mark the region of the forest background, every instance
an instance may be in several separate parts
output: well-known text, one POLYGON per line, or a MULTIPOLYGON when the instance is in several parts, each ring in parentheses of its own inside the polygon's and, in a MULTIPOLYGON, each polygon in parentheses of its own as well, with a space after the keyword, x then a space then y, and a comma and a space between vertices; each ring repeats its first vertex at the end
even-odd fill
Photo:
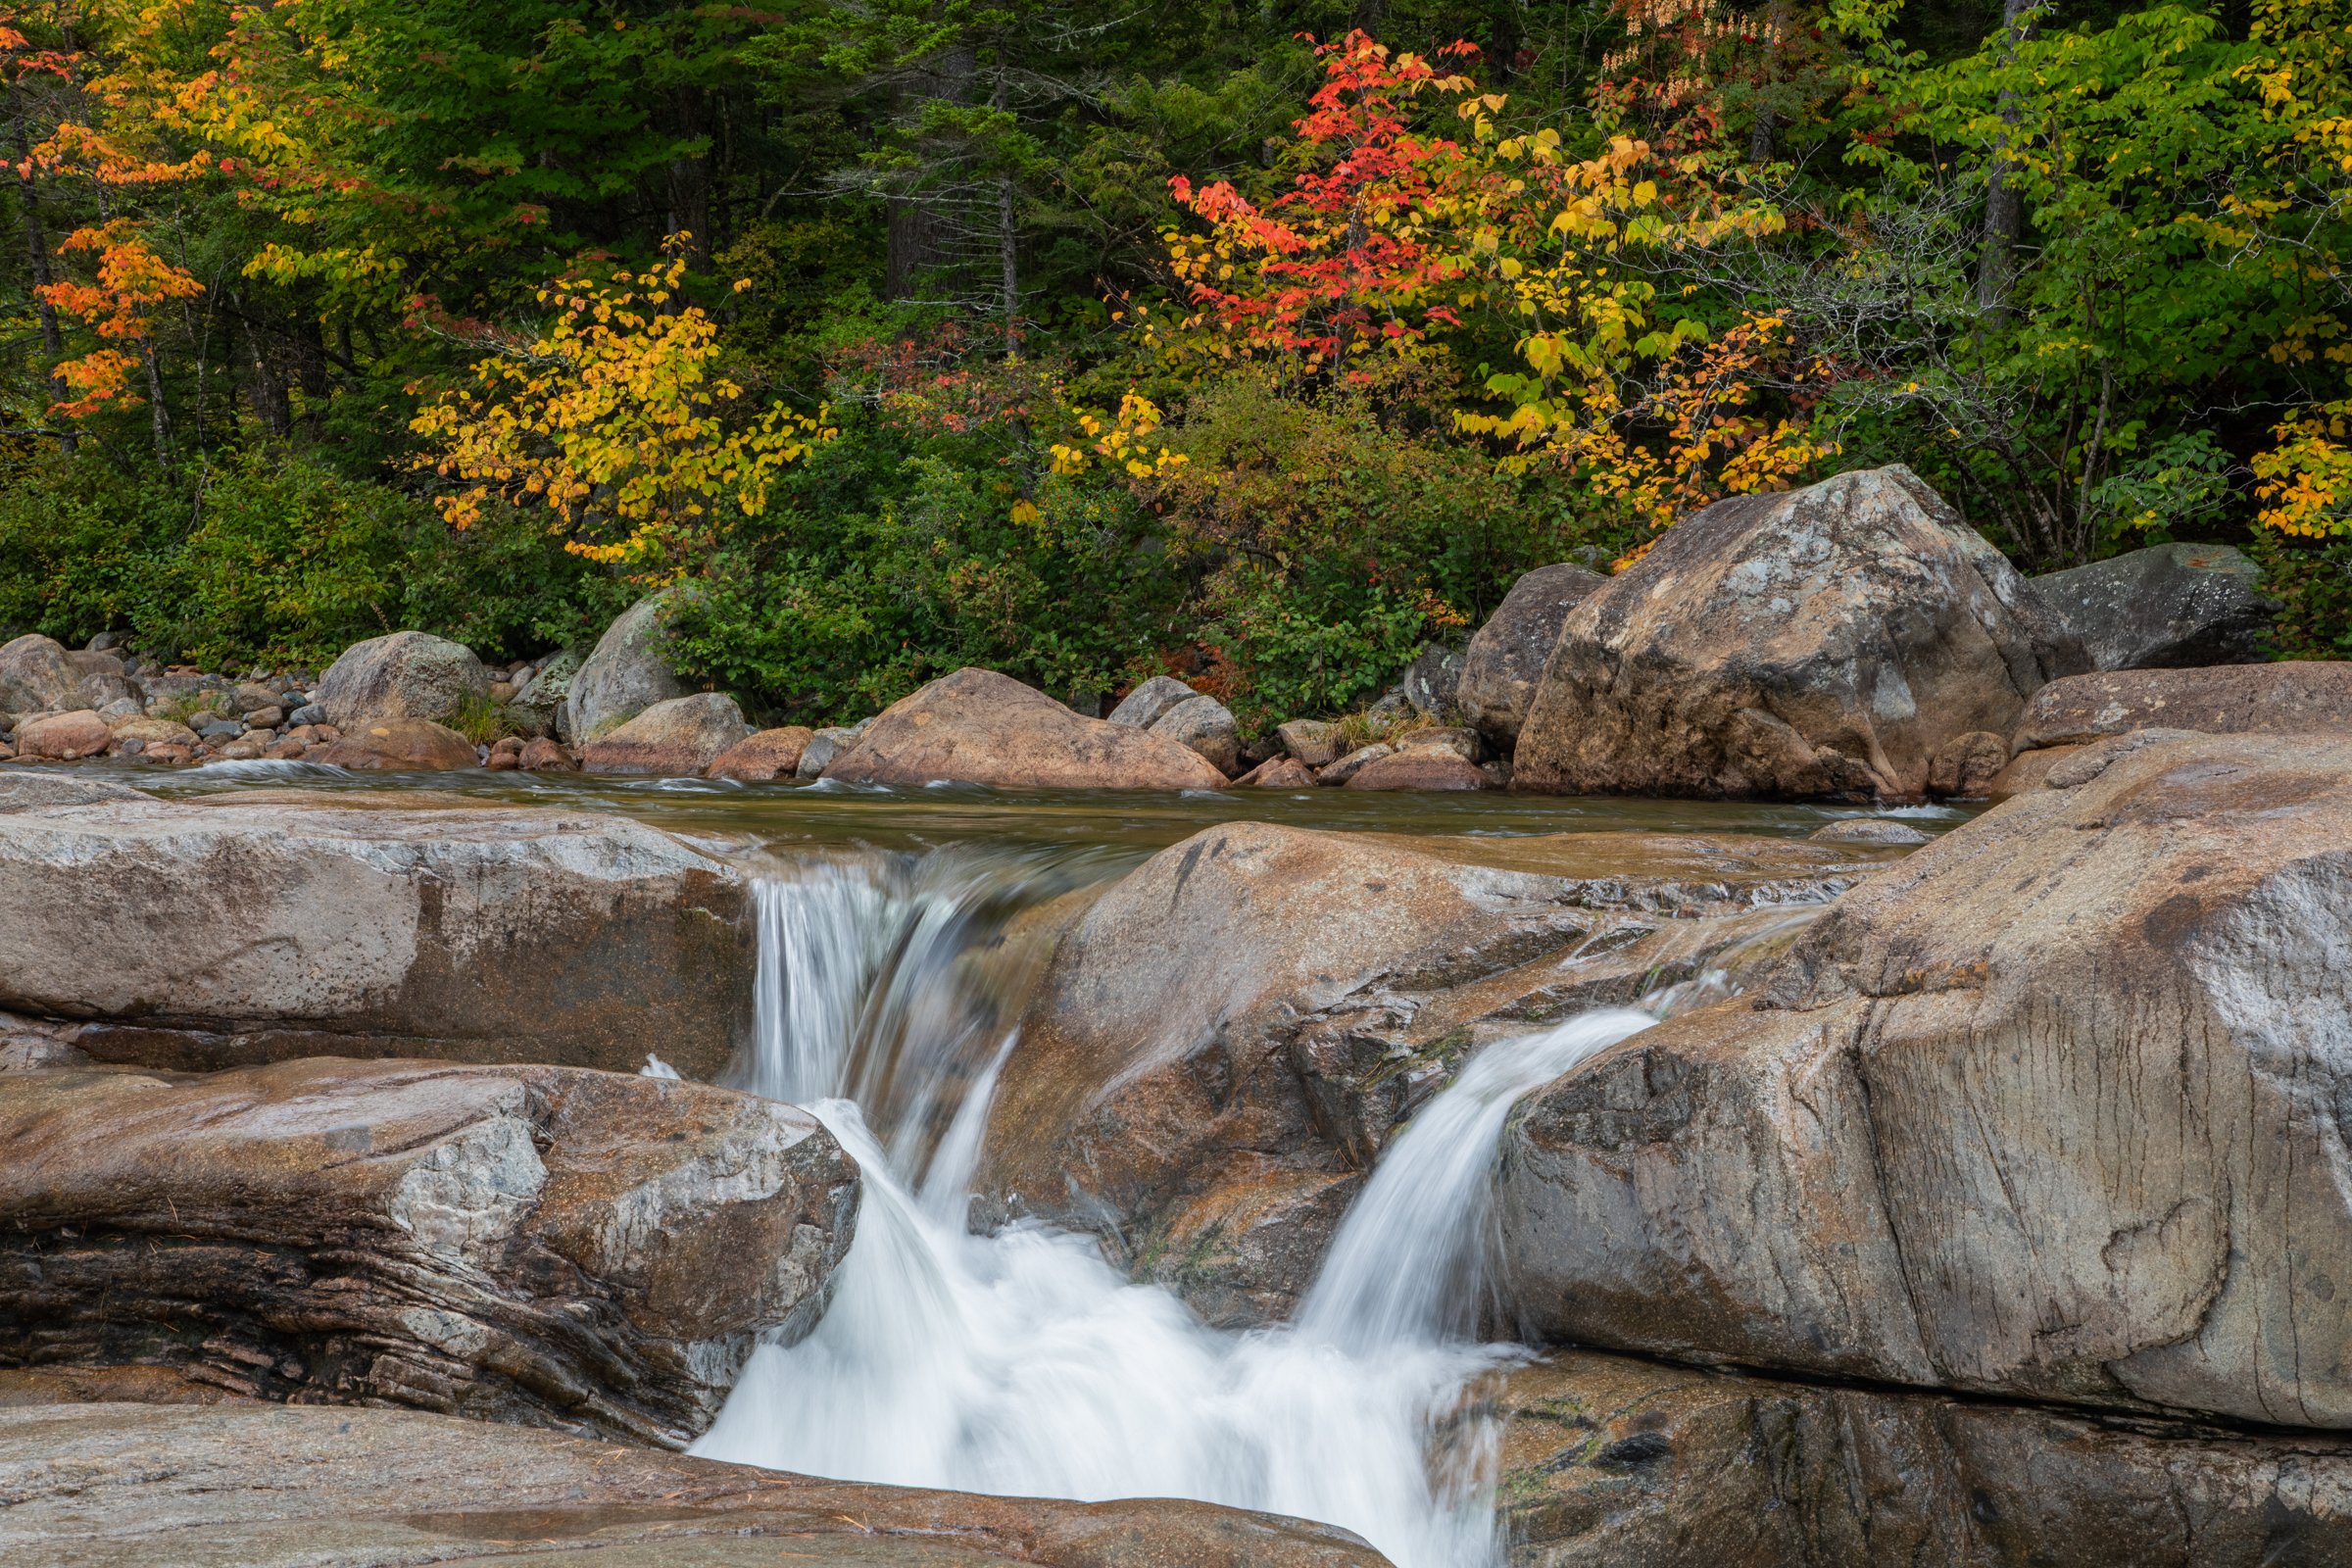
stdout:
POLYGON ((2025 6, 2017 0, 806 0, 702 5, 654 0, 59 0, 0 6, 8 120, 0 220, 0 633, 96 634, 212 666, 321 662, 358 637, 418 626, 506 658, 589 642, 620 607, 667 585, 674 642, 701 676, 776 721, 856 717, 962 663, 992 665, 1082 703, 1167 670, 1226 699, 1247 721, 1346 710, 1433 641, 1459 640, 1527 567, 1573 559, 1605 570, 1705 501, 1879 463, 1908 463, 2028 570, 2051 570, 2164 539, 2235 542, 2265 565, 2286 657, 2352 652, 2352 0, 2025 6))

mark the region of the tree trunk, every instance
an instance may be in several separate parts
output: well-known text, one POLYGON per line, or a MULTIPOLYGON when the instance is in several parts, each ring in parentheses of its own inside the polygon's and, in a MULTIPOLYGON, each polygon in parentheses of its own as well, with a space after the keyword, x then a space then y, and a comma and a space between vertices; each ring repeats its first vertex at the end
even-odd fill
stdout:
POLYGON ((145 367, 150 398, 152 430, 156 457, 159 464, 167 467, 171 465, 170 423, 158 359, 151 339, 140 339, 140 345, 145 367))
POLYGON ((998 204, 1002 304, 1006 355, 1017 353, 1019 294, 1012 182, 1008 175, 1001 175, 998 182, 998 204))
POLYGON ((1781 54, 1788 46, 1788 35, 1793 25, 1790 0, 1773 0, 1766 13, 1767 39, 1765 65, 1760 74, 1749 145, 1749 162, 1760 167, 1773 162, 1777 154, 1777 133, 1780 118, 1768 95, 1783 78, 1780 68, 1781 54))
MULTIPOLYGON (((2009 179, 2008 131, 1994 144, 1987 178, 1986 212, 1977 286, 1978 306, 1990 321, 1997 322, 2007 315, 2009 296, 2017 274, 2016 252, 2024 234, 2022 196, 2009 179)), ((2031 36, 2031 24, 2025 14, 2033 8, 2033 0, 2003 0, 2004 51, 2012 59, 2018 45, 2031 36)), ((2018 119, 2012 93, 2002 93, 1999 112, 2006 126, 2015 127, 2018 119)))
MULTIPOLYGON (((54 280, 44 227, 39 215, 36 189, 29 175, 29 144, 21 116, 14 121, 14 137, 17 155, 17 173, 25 242, 44 355, 50 366, 46 378, 53 404, 65 401, 68 389, 54 368, 65 357, 58 313, 43 293, 54 280)), ((77 436, 70 427, 58 432, 61 453, 70 457, 75 452, 77 436)))

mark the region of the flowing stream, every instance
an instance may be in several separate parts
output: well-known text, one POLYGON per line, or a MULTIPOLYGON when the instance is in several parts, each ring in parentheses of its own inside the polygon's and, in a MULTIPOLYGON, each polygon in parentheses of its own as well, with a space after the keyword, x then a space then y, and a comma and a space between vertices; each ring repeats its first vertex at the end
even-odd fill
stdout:
POLYGON ((861 1162, 866 1178, 858 1230, 823 1321, 796 1346, 762 1345, 698 1453, 843 1479, 1089 1499, 1135 1495, 1182 1496, 1311 1518, 1355 1530, 1403 1568, 1477 1568, 1494 1560, 1493 1434, 1485 1421, 1461 1419, 1471 1380, 1516 1353, 1475 1339, 1484 1301, 1489 1162, 1512 1102, 1652 1018, 1615 1008, 1487 1049, 1395 1138, 1338 1232, 1326 1265, 1292 1325, 1241 1334, 1207 1329, 1168 1291, 1128 1281, 1105 1264, 1092 1240, 1026 1223, 987 1237, 967 1233, 968 1194, 997 1072, 1015 1044, 1008 1022, 1035 953, 1019 940, 1017 910, 1072 881, 1068 867, 1039 872, 1036 858, 960 851, 826 861, 761 888, 757 1052, 745 1086, 811 1107, 861 1162))

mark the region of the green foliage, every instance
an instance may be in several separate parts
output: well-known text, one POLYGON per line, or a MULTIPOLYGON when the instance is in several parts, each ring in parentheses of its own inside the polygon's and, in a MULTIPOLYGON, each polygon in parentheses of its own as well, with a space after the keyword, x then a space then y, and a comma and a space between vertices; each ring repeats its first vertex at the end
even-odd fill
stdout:
POLYGON ((2263 567, 2263 591, 2280 605, 2273 629, 2272 644, 2276 657, 2287 660, 2336 660, 2352 658, 2352 539, 2303 540, 2258 531, 2246 544, 2247 553, 2263 567))

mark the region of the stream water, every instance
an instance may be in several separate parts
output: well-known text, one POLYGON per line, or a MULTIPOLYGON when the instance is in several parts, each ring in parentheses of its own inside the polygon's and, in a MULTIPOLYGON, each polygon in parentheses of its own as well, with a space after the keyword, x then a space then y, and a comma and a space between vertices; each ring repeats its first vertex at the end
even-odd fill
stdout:
MULTIPOLYGON (((738 1066, 739 1087, 809 1106, 858 1158, 866 1179, 857 1237, 823 1319, 797 1345, 763 1344, 697 1453, 844 1479, 1078 1498, 1183 1496, 1306 1517, 1355 1530, 1402 1568, 1487 1568, 1498 1555, 1494 1503, 1494 1434, 1472 1395, 1477 1379, 1524 1353, 1478 1338, 1479 1324, 1496 1321, 1486 1276, 1490 1162, 1513 1102, 1590 1055, 1652 1022, 1671 995, 1489 1046, 1389 1142, 1291 1324, 1239 1334, 1207 1328, 1172 1294, 1110 1269, 1093 1240, 1028 1222, 979 1236, 965 1222, 997 1072, 1016 1044, 1011 1023, 1044 954, 1019 936, 1023 909, 1115 874, 1206 825, 1240 817, 1453 842, 1458 853, 1537 869, 1561 832, 1801 835, 1847 809, 1308 791, 1192 796, 1009 795, 961 788, 885 792, 466 773, 388 780, 295 764, 230 764, 129 780, 158 792, 197 798, 291 788, 339 793, 355 807, 498 801, 630 814, 760 867, 756 1050, 738 1066)), ((1612 856, 1579 840, 1580 875, 1612 856)), ((1932 831, 1958 813, 1917 812, 1932 831)))

